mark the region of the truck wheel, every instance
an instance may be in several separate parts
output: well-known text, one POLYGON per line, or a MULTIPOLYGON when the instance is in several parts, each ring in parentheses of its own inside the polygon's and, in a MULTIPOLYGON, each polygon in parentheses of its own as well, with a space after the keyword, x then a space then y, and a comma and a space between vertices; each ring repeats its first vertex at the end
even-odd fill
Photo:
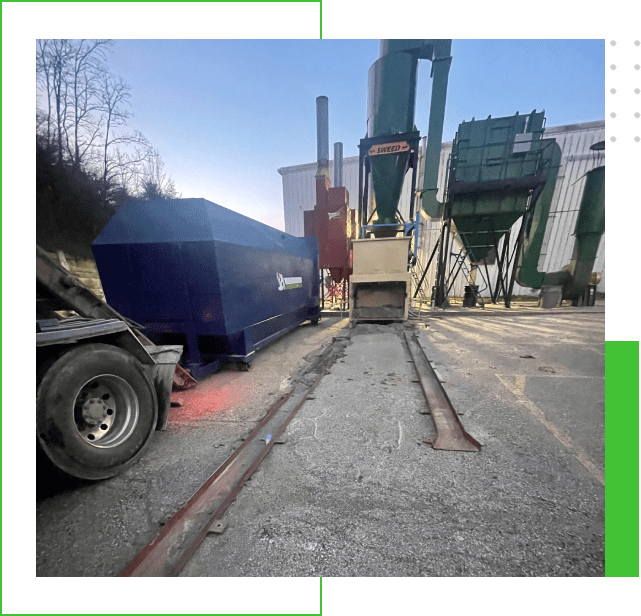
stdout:
POLYGON ((99 480, 119 474, 133 464, 142 454, 149 442, 157 421, 157 396, 151 380, 144 368, 134 357, 120 348, 105 344, 94 343, 74 347, 54 362, 42 377, 37 392, 37 435, 44 452, 57 467, 69 474, 82 479, 99 480))

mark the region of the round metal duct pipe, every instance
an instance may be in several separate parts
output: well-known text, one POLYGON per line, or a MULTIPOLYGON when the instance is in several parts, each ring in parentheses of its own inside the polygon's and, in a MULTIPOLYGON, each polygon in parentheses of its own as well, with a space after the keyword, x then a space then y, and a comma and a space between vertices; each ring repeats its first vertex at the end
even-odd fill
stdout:
POLYGON ((333 183, 335 187, 344 187, 343 174, 343 143, 337 141, 334 145, 334 181, 333 183))
POLYGON ((323 175, 329 178, 329 145, 328 122, 328 97, 324 96, 319 96, 316 100, 317 136, 317 158, 318 166, 316 176, 323 175))

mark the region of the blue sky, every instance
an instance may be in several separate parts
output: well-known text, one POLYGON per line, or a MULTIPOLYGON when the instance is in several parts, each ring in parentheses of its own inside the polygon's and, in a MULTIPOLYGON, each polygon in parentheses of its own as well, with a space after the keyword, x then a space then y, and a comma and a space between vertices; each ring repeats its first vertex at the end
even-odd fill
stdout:
MULTIPOLYGON (((203 197, 279 228, 283 228, 281 167, 312 162, 316 157, 315 100, 318 95, 329 96, 330 142, 343 141, 345 157, 358 155, 357 144, 366 131, 367 72, 378 56, 379 40, 323 40, 117 40, 109 60, 110 70, 121 77, 132 87, 132 117, 128 127, 142 131, 160 152, 167 171, 184 197, 203 197)), ((444 136, 446 142, 452 139, 460 122, 475 117, 510 115, 545 109, 548 126, 605 119, 605 45, 603 40, 453 40, 444 136)), ((420 64, 416 124, 423 135, 427 132, 430 89, 430 62, 420 64)))

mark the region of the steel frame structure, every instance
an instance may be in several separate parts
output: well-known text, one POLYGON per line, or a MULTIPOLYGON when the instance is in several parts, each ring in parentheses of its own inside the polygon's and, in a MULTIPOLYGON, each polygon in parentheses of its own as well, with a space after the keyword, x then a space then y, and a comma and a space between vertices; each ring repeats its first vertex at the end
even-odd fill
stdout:
POLYGON ((417 130, 412 132, 361 139, 359 146, 359 193, 358 210, 359 218, 363 223, 360 228, 359 238, 364 239, 367 233, 375 233, 381 231, 391 236, 401 232, 406 236, 414 235, 413 262, 416 262, 419 239, 420 208, 416 208, 416 199, 418 192, 416 186, 418 171, 418 161, 420 134, 417 130), (375 208, 368 217, 368 205, 370 189, 369 181, 370 171, 370 159, 369 150, 372 146, 386 143, 392 141, 406 141, 410 147, 410 154, 408 166, 412 170, 409 221, 405 223, 397 208, 396 215, 399 220, 398 224, 370 224, 376 210, 375 208))

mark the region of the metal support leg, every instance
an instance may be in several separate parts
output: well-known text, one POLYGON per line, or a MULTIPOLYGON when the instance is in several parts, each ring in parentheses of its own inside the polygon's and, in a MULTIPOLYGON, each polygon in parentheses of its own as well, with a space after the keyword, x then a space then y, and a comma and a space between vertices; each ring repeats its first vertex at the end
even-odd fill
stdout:
POLYGON ((504 296, 504 301, 507 301, 506 307, 509 307, 509 301, 507 298, 507 294, 504 280, 503 267, 505 258, 507 243, 507 235, 504 239, 504 243, 502 253, 503 254, 499 255, 498 246, 495 242, 495 248, 497 255, 497 263, 498 271, 497 282, 495 292, 495 297, 493 303, 497 303, 499 294, 502 288, 504 296))
POLYGON ((512 267, 509 285, 508 286, 508 292, 511 299, 513 291, 515 282, 516 272, 516 267, 523 240, 524 222, 525 217, 523 217, 521 227, 513 253, 512 258, 512 267))
POLYGON ((461 249, 457 258, 457 261, 460 257, 460 261, 458 264, 458 268, 452 279, 452 283, 448 286, 446 294, 449 296, 449 293, 453 286, 461 270, 467 256, 468 255, 462 255, 463 249, 461 249))
POLYGON ((416 298, 420 290, 425 277, 437 250, 440 244, 440 238, 438 238, 434 248, 431 254, 427 264, 419 281, 415 292, 413 298, 416 298))
POLYGON ((445 286, 445 276, 449 261, 449 250, 450 228, 451 220, 449 217, 444 223, 442 230, 442 239, 439 251, 439 268, 437 273, 436 290, 435 305, 441 308, 444 304, 446 299, 445 286))
POLYGON ((489 287, 490 295, 490 299, 492 303, 495 303, 494 298, 494 294, 490 280, 490 278, 486 260, 485 259, 484 264, 486 275, 486 282, 488 289, 489 287))

